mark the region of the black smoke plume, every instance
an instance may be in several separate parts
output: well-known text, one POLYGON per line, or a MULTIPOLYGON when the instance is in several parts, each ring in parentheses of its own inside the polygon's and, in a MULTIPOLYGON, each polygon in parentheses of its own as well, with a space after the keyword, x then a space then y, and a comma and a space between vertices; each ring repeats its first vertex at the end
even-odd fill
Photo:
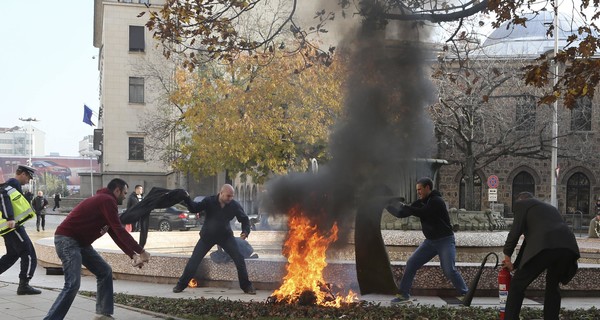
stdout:
POLYGON ((433 129, 424 109, 431 101, 433 89, 428 79, 426 61, 428 53, 419 41, 423 32, 409 24, 388 25, 385 31, 366 18, 357 32, 351 37, 346 38, 339 54, 346 54, 351 58, 344 105, 346 114, 337 124, 330 137, 329 144, 331 159, 328 163, 320 166, 318 173, 297 173, 272 179, 267 185, 267 197, 263 203, 269 203, 268 214, 286 214, 290 208, 297 206, 321 228, 328 231, 335 221, 340 228, 340 238, 344 237, 354 224, 354 215, 357 207, 371 198, 381 196, 382 190, 388 190, 387 197, 398 192, 398 181, 404 174, 404 170, 414 170, 411 161, 418 157, 431 157, 433 129), (397 39, 386 39, 386 34, 395 34, 397 39))

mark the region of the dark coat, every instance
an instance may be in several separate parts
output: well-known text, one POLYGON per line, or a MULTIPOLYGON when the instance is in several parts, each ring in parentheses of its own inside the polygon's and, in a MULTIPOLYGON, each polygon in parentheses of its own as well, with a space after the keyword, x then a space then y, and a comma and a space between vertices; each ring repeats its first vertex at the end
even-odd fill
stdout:
POLYGON ((519 255, 514 264, 517 269, 524 265, 542 250, 549 249, 565 248, 580 256, 579 249, 574 234, 569 228, 556 208, 553 206, 537 199, 527 199, 516 202, 513 210, 514 214, 513 224, 506 240, 503 251, 505 255, 512 256, 515 249, 521 236, 524 235, 524 243, 521 248, 519 255))
POLYGON ((432 190, 428 197, 422 200, 418 200, 414 202, 409 206, 403 206, 400 210, 396 210, 392 207, 388 207, 388 211, 393 215, 400 218, 411 216, 415 216, 419 218, 422 226, 422 231, 427 239, 434 240, 450 236, 454 234, 451 224, 448 211, 440 192, 436 190, 432 190))
POLYGON ((47 207, 48 203, 47 199, 45 197, 41 196, 36 196, 32 201, 31 203, 32 207, 36 213, 37 214, 39 214, 47 207))
POLYGON ((189 200, 185 201, 190 212, 197 213, 204 212, 205 218, 203 225, 200 232, 201 237, 206 237, 213 240, 218 239, 222 239, 233 235, 233 232, 231 228, 230 221, 235 218, 241 223, 242 232, 249 236, 250 232, 250 226, 249 219, 242 207, 237 201, 232 200, 222 208, 219 199, 219 194, 207 197, 205 197, 201 202, 196 202, 189 200))
POLYGON ((132 224, 140 220, 140 239, 139 243, 143 248, 146 242, 148 233, 150 212, 155 209, 160 208, 166 208, 185 200, 189 201, 189 194, 184 189, 168 189, 157 187, 153 187, 147 195, 142 200, 134 204, 123 213, 121 214, 120 219, 122 224, 132 224))

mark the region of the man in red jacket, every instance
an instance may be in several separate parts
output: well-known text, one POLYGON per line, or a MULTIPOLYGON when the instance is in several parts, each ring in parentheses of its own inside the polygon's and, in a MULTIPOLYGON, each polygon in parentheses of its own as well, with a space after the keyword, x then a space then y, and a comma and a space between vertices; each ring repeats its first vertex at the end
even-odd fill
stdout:
POLYGON ((112 319, 114 308, 112 271, 110 265, 92 248, 92 243, 107 232, 125 254, 132 258, 134 267, 142 267, 145 262, 149 261, 150 255, 134 240, 121 223, 118 216, 118 205, 122 205, 128 190, 127 182, 117 178, 110 181, 106 188, 99 190, 96 195, 83 201, 73 209, 61 224, 56 229, 54 240, 57 253, 62 262, 65 280, 65 285, 47 315, 44 319, 64 319, 80 287, 82 264, 97 277, 97 290, 96 319, 112 319))

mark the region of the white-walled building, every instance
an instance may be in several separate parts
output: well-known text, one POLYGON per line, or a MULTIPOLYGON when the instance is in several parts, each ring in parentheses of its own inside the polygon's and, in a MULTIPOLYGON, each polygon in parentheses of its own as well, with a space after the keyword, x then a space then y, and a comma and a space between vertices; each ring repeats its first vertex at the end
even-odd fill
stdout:
MULTIPOLYGON (((174 74, 174 65, 162 55, 162 51, 145 26, 149 15, 138 17, 141 12, 147 12, 146 4, 151 5, 152 9, 159 10, 164 4, 163 0, 150 1, 144 0, 94 0, 94 46, 99 49, 98 62, 100 85, 100 99, 98 127, 94 130, 93 149, 101 152, 99 158, 100 172, 93 175, 95 187, 105 186, 112 178, 123 178, 130 186, 141 184, 147 192, 154 186, 186 189, 192 196, 214 194, 226 180, 224 174, 199 179, 190 173, 178 173, 158 159, 157 155, 147 149, 152 143, 145 135, 140 123, 165 103, 165 92, 157 78, 164 76, 166 80, 174 74)), ((90 178, 82 174, 83 183, 88 183, 90 178)), ((167 140, 173 137, 163 137, 167 140)))
MULTIPOLYGON (((147 142, 143 130, 139 128, 140 120, 149 109, 156 108, 157 92, 149 89, 148 80, 138 67, 146 58, 162 56, 152 51, 157 50, 152 36, 145 27, 147 16, 139 17, 140 12, 147 11, 145 5, 148 1, 138 0, 132 1, 94 0, 94 46, 99 49, 100 95, 99 120, 98 127, 94 133, 94 150, 101 150, 101 180, 103 186, 114 177, 120 177, 132 185, 140 184, 146 187, 156 185, 167 186, 167 176, 170 170, 159 161, 150 159, 145 147, 147 142)), ((153 1, 152 5, 160 6, 164 1, 153 1)))
POLYGON ((0 156, 45 156, 45 132, 33 126, 26 126, 22 127, 16 126, 11 128, 0 128, 0 156))

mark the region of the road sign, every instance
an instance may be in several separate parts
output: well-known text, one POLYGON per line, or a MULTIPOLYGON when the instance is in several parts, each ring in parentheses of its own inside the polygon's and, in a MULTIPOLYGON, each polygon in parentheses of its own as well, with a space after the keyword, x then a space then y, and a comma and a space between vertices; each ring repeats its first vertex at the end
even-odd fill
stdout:
POLYGON ((488 201, 493 202, 497 201, 497 189, 493 188, 489 189, 488 190, 488 201))
POLYGON ((496 175, 492 175, 488 177, 487 183, 488 187, 492 189, 496 189, 498 187, 499 183, 499 179, 496 175))

